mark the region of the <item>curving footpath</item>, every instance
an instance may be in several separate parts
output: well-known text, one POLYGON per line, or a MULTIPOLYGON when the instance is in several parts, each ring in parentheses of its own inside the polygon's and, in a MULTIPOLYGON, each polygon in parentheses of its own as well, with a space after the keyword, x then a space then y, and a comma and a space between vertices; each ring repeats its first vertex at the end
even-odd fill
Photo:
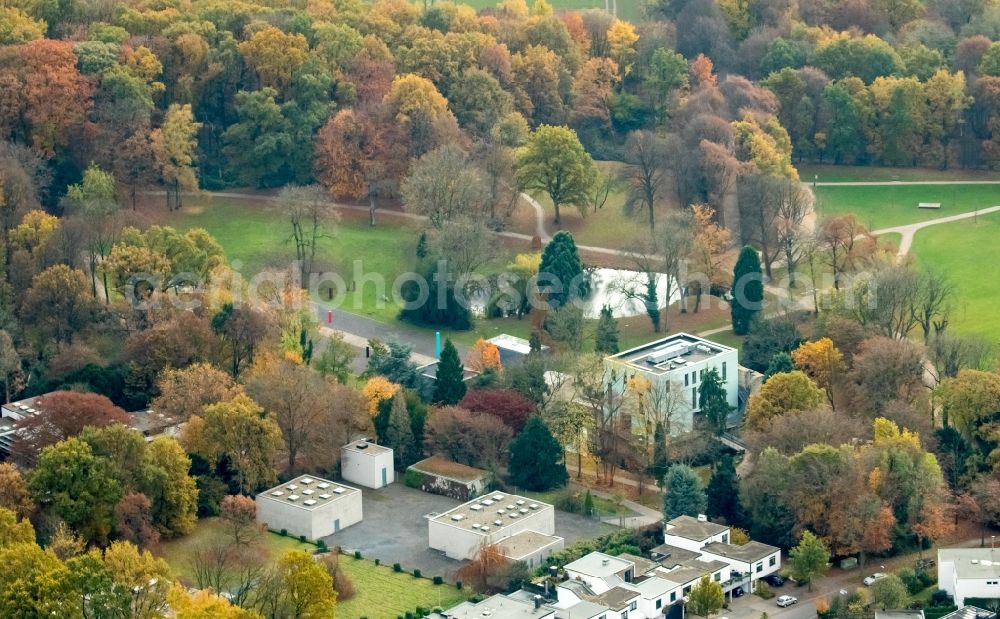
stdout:
POLYGON ((872 231, 872 234, 876 236, 889 233, 898 233, 902 236, 897 255, 900 257, 906 256, 911 248, 915 233, 924 228, 932 226, 954 222, 1000 211, 1000 206, 993 206, 987 208, 915 223, 892 227, 884 228, 872 231))

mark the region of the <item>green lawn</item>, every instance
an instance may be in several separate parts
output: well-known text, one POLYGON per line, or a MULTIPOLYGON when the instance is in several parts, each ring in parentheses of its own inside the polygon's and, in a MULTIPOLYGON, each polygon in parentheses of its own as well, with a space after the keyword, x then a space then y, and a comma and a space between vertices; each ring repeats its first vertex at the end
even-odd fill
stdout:
MULTIPOLYGON (((608 0, 608 6, 612 8, 617 4, 617 16, 621 19, 634 23, 638 23, 644 19, 642 0, 616 0, 608 0)), ((603 10, 605 6, 604 0, 548 0, 549 4, 556 10, 569 9, 585 9, 598 8, 603 10)), ((495 7, 499 4, 499 0, 463 0, 460 4, 466 4, 478 9, 495 7)), ((534 0, 528 0, 528 6, 534 5, 534 0)))
MULTIPOLYGON (((193 575, 192 558, 194 552, 209 541, 227 535, 223 530, 221 521, 216 518, 207 518, 199 521, 194 531, 189 535, 163 543, 156 553, 169 564, 175 576, 188 586, 196 586, 196 581, 193 575)), ((282 536, 272 533, 264 535, 264 552, 267 559, 273 561, 289 550, 305 550, 310 553, 315 550, 315 546, 299 542, 296 538, 282 536)))
POLYGON ((450 583, 435 586, 429 578, 416 578, 407 573, 395 573, 388 566, 376 566, 373 561, 355 559, 351 556, 341 556, 340 564, 354 585, 356 596, 349 600, 337 603, 336 614, 339 619, 357 619, 363 616, 373 619, 394 619, 408 611, 413 611, 419 606, 428 609, 436 607, 448 608, 468 599, 469 590, 459 591, 450 583))
MULTIPOLYGON (((346 217, 334 226, 332 220, 326 224, 332 232, 318 240, 317 268, 338 273, 347 284, 364 274, 381 276, 386 283, 385 295, 391 299, 386 303, 378 303, 380 292, 374 285, 357 280, 357 292, 346 292, 341 307, 346 310, 382 319, 394 319, 400 308, 392 301, 391 284, 398 275, 411 269, 418 232, 412 223, 398 223, 385 216, 375 228, 368 226, 364 218, 346 217)), ((264 201, 223 198, 206 195, 188 199, 184 209, 171 217, 169 223, 180 229, 203 227, 221 243, 228 259, 247 281, 266 268, 288 268, 296 255, 290 239, 291 227, 270 203, 264 201)))
POLYGON ((918 222, 1000 205, 1000 185, 956 185, 922 186, 843 186, 815 188, 817 211, 820 217, 849 213, 855 214, 861 222, 872 230, 918 222), (920 209, 916 206, 921 202, 941 203, 941 209, 920 209))
MULTIPOLYGON (((355 559, 351 556, 342 556, 340 564, 354 585, 355 595, 351 600, 337 602, 336 615, 342 619, 356 619, 364 615, 371 619, 393 619, 408 610, 413 611, 418 606, 429 608, 440 606, 447 608, 465 600, 469 591, 458 591, 453 584, 434 585, 430 578, 416 578, 408 573, 394 573, 390 567, 376 566, 373 561, 355 559)), ((170 566, 176 576, 189 586, 196 586, 191 564, 192 553, 209 540, 224 535, 220 521, 214 518, 200 520, 193 534, 164 543, 157 552, 170 566)), ((305 550, 312 553, 316 546, 301 543, 295 538, 268 533, 263 537, 265 560, 273 561, 289 550, 305 550)))
POLYGON ((812 182, 817 175, 820 182, 888 182, 896 180, 902 181, 977 180, 998 180, 995 172, 983 170, 966 170, 954 169, 944 170, 924 168, 898 168, 874 166, 850 166, 803 164, 797 166, 801 179, 806 182, 812 182))
POLYGON ((916 233, 911 253, 916 257, 918 264, 937 267, 945 271, 956 286, 955 301, 949 328, 961 333, 985 335, 992 340, 1000 339, 1000 314, 996 310, 996 301, 1000 296, 1000 280, 991 275, 991 266, 1000 263, 1000 244, 996 243, 1000 235, 1000 214, 994 213, 981 217, 927 228, 916 233))

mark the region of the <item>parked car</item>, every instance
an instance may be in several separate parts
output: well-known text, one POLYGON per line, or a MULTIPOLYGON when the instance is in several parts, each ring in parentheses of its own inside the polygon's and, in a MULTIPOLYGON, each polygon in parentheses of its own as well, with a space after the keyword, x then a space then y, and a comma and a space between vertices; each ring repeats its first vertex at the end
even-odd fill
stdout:
POLYGON ((784 585, 785 579, 779 574, 776 573, 765 576, 762 578, 766 583, 772 587, 780 587, 784 585))
POLYGON ((742 597, 745 593, 742 587, 741 586, 734 589, 733 589, 731 593, 734 598, 742 597))
POLYGON ((879 572, 880 573, 875 573, 863 579, 863 584, 866 586, 871 586, 877 581, 887 576, 887 574, 879 572))
POLYGON ((778 607, 784 608, 792 605, 797 603, 797 598, 792 596, 786 595, 782 595, 777 598, 776 602, 778 607))

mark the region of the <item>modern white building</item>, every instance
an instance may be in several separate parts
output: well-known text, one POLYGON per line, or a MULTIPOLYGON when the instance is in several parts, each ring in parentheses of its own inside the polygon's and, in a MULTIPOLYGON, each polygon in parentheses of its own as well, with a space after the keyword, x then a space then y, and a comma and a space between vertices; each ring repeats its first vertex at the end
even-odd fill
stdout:
POLYGON ((939 588, 948 592, 954 599, 955 604, 960 609, 966 606, 966 599, 974 598, 1000 599, 1000 549, 986 548, 949 548, 938 550, 937 566, 939 588))
POLYGON ((310 540, 316 540, 335 533, 362 520, 362 494, 359 489, 309 475, 301 475, 288 482, 258 494, 256 498, 256 521, 272 530, 285 530, 293 536, 304 536, 310 540))
MULTIPOLYGON (((781 567, 781 554, 779 548, 754 541, 741 545, 730 544, 730 527, 711 522, 703 516, 680 516, 665 523, 664 530, 665 544, 653 550, 662 558, 661 564, 671 563, 678 556, 687 553, 697 553, 701 561, 709 561, 727 565, 724 574, 712 576, 721 583, 727 592, 741 585, 748 592, 753 592, 759 579, 779 571, 781 567)), ((684 563, 690 560, 685 556, 680 562, 684 563)))
MULTIPOLYGON (((553 506, 524 497, 498 492, 475 499, 429 519, 428 535, 430 548, 443 552, 447 557, 458 560, 472 559, 483 546, 498 544, 520 532, 531 531, 540 535, 537 541, 545 547, 551 546, 555 527, 553 506)), ((517 552, 524 556, 535 556, 531 549, 519 548, 517 552)))
POLYGON ((384 487, 394 482, 394 455, 392 449, 369 442, 365 439, 360 439, 343 446, 341 450, 341 477, 346 481, 366 487, 376 489, 384 487))
POLYGON ((553 553, 563 549, 565 545, 563 538, 552 535, 545 535, 532 530, 525 530, 504 539, 497 544, 504 557, 513 562, 525 562, 529 568, 541 567, 553 553))
POLYGON ((671 419, 670 432, 674 436, 692 431, 694 427, 694 415, 700 411, 698 392, 706 372, 713 369, 718 373, 726 393, 727 401, 735 412, 739 404, 739 371, 737 350, 687 333, 678 333, 605 358, 605 379, 614 394, 619 396, 623 393, 628 380, 635 376, 641 376, 649 381, 656 395, 655 400, 670 408, 671 419))
MULTIPOLYGON (((530 341, 526 339, 506 334, 501 334, 486 340, 497 347, 500 355, 501 364, 504 366, 517 362, 530 354, 530 341)), ((542 345, 540 351, 544 354, 549 352, 549 346, 542 345)))
POLYGON ((508 595, 498 594, 476 603, 467 601, 445 611, 437 616, 447 619, 555 619, 556 613, 553 608, 543 604, 540 598, 529 600, 520 600, 508 595))

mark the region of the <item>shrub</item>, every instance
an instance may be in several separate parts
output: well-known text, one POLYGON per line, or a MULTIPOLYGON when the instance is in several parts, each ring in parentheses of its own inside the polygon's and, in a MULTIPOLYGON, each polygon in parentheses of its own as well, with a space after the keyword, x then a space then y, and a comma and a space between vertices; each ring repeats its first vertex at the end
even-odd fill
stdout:
POLYGON ((419 606, 415 608, 415 613, 417 617, 422 617, 427 614, 428 614, 426 610, 422 607, 419 606))
POLYGON ((917 576, 920 581, 922 588, 926 588, 936 583, 937 578, 935 574, 926 569, 917 570, 917 576))
POLYGON ((356 550, 354 553, 354 558, 360 560, 362 557, 362 555, 360 551, 356 550))
POLYGON ((433 577, 433 584, 435 585, 439 585, 443 584, 443 578, 440 576, 437 576, 433 577))
POLYGON ((414 619, 414 613, 411 611, 406 611, 405 614, 405 619, 414 619))
POLYGON ((420 578, 422 574, 420 569, 414 569, 413 572, 413 576, 417 578, 420 578))
POLYGON ((375 565, 378 566, 380 565, 380 559, 376 558, 374 561, 375 565))
POLYGON ((423 476, 420 472, 411 469, 407 469, 404 475, 404 484, 409 487, 416 489, 420 489, 423 482, 423 476))
POLYGON ((288 535, 288 533, 287 529, 283 528, 279 531, 279 534, 284 537, 288 535))
POLYGON ((326 541, 321 539, 317 543, 318 548, 319 550, 324 552, 328 550, 328 547, 326 541))
POLYGON ((906 588, 910 595, 914 595, 920 592, 924 587, 915 570, 908 568, 901 568, 896 573, 906 588))
POLYGON ((947 591, 939 589, 932 594, 930 599, 933 606, 942 606, 951 604, 952 600, 951 595, 947 591))
POLYGON ((402 571, 401 567, 399 563, 394 563, 393 566, 393 571, 397 573, 401 572, 402 571))
POLYGON ((771 599, 775 595, 768 584, 762 580, 758 580, 757 583, 756 594, 763 599, 771 599))
POLYGON ((463 585, 462 581, 457 581, 455 584, 457 590, 461 590, 463 589, 463 585))
POLYGON ((298 538, 301 543, 307 543, 307 539, 305 535, 300 535, 299 538, 298 538))

